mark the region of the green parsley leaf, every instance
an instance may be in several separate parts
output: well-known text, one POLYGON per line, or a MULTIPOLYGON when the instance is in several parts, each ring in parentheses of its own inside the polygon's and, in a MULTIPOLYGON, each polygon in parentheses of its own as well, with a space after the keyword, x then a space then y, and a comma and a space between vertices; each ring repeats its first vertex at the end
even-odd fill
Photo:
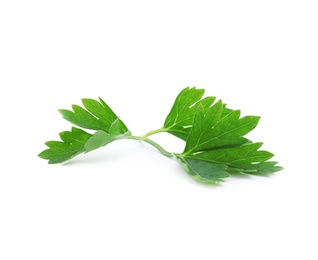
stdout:
POLYGON ((226 165, 222 164, 212 163, 204 161, 197 160, 186 158, 178 157, 178 161, 188 174, 194 179, 199 182, 209 184, 214 184, 219 182, 223 182, 223 178, 226 178, 231 176, 226 170, 226 165))
POLYGON ((78 128, 72 127, 72 130, 63 132, 60 133, 60 137, 62 141, 49 141, 45 143, 49 148, 49 149, 42 151, 38 156, 43 159, 49 160, 49 164, 61 163, 66 161, 86 151, 84 147, 86 143, 92 136, 92 135, 78 128))
POLYGON ((162 128, 151 131, 142 136, 133 136, 126 126, 104 101, 99 97, 99 101, 91 99, 82 99, 84 108, 77 105, 72 106, 73 111, 63 109, 59 110, 65 119, 77 126, 96 131, 92 134, 74 126, 71 131, 60 132, 61 141, 49 141, 45 143, 49 148, 40 153, 39 157, 47 160, 51 163, 62 163, 80 154, 89 152, 104 146, 116 140, 125 139, 130 139, 143 141, 155 147, 165 156, 175 159, 193 179, 201 183, 210 184, 221 182, 226 178, 238 173, 261 175, 269 174, 283 169, 274 161, 268 161, 274 156, 271 152, 260 150, 263 144, 259 142, 254 143, 245 136, 256 127, 261 117, 256 116, 240 116, 240 110, 229 109, 221 100, 216 102, 216 97, 208 97, 202 98, 205 90, 187 87, 179 93, 166 119, 162 128), (167 132, 185 141, 185 150, 181 154, 170 153, 148 137, 159 132, 167 132))
POLYGON ((131 135, 126 126, 117 116, 104 101, 100 97, 99 102, 92 99, 82 99, 82 103, 87 110, 77 105, 72 105, 73 111, 61 109, 59 111, 65 119, 78 126, 88 129, 99 130, 92 134, 88 133, 78 128, 73 127, 71 132, 68 131, 60 133, 60 137, 62 141, 49 141, 45 143, 49 148, 39 154, 39 157, 49 160, 49 164, 64 162, 82 153, 86 153, 104 146, 116 140, 124 139, 131 135))
POLYGON ((183 140, 187 140, 188 135, 192 126, 193 118, 198 106, 201 105, 204 107, 208 107, 215 101, 216 97, 208 97, 201 99, 204 93, 204 89, 200 89, 192 88, 186 87, 188 88, 183 89, 177 97, 174 103, 170 112, 166 118, 163 128, 166 132, 170 133, 182 139, 183 140))
MULTIPOLYGON (((259 121, 260 117, 254 116, 247 116, 240 118, 240 110, 234 110, 223 113, 224 106, 220 100, 207 109, 202 106, 198 107, 194 117, 193 125, 189 134, 183 154, 178 155, 179 159, 188 163, 189 160, 194 160, 198 163, 191 162, 192 171, 204 168, 208 169, 212 167, 208 164, 202 167, 202 162, 216 164, 220 166, 227 166, 220 168, 224 171, 231 173, 239 172, 251 174, 266 174, 276 172, 283 168, 276 166, 276 162, 266 162, 274 156, 271 152, 257 150, 262 146, 262 143, 253 143, 244 137, 248 133, 256 127, 259 121)), ((198 181, 205 182, 203 178, 202 180, 195 178, 198 181)), ((214 174, 218 174, 218 170, 214 170, 214 174)))
POLYGON ((222 101, 221 100, 206 110, 201 105, 197 109, 192 128, 186 143, 184 153, 192 153, 204 150, 210 150, 215 148, 241 145, 249 141, 245 138, 243 136, 255 128, 259 121, 260 117, 254 116, 248 116, 240 118, 240 110, 231 111, 222 117, 223 107, 222 101))
POLYGON ((92 99, 82 99, 82 103, 87 110, 77 105, 72 105, 73 111, 62 109, 58 110, 62 114, 63 118, 69 121, 73 124, 87 129, 98 130, 102 130, 108 132, 112 127, 112 132, 116 134, 121 134, 125 133, 129 130, 124 123, 120 120, 107 104, 100 98, 99 99, 100 102, 92 99))

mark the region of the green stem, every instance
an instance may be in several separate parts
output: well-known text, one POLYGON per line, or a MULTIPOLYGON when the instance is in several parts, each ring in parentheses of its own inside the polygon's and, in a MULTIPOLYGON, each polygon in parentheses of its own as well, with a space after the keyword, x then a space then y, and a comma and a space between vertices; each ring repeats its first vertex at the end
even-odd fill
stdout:
MULTIPOLYGON (((146 142, 153 146, 162 154, 167 157, 172 158, 175 156, 171 153, 167 151, 163 148, 157 143, 147 138, 147 134, 143 136, 128 136, 128 139, 130 139, 142 141, 146 142)), ((156 129, 155 131, 151 131, 153 132, 157 131, 156 129)))
POLYGON ((157 129, 149 132, 144 135, 143 137, 147 138, 148 137, 151 135, 156 134, 162 132, 166 132, 166 129, 164 128, 159 128, 161 129, 157 129))

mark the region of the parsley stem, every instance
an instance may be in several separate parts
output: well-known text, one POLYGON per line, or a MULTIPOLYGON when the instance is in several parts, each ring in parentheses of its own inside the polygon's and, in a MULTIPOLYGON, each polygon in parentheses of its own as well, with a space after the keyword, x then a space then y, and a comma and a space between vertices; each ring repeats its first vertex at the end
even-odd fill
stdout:
POLYGON ((161 129, 157 129, 149 132, 144 135, 145 138, 149 137, 151 135, 162 132, 166 132, 166 129, 164 128, 159 128, 161 129))
POLYGON ((153 146, 162 154, 167 157, 172 158, 175 156, 171 153, 167 151, 163 148, 157 143, 152 140, 148 139, 146 135, 142 136, 138 137, 140 136, 134 136, 130 135, 132 136, 128 136, 128 139, 130 139, 142 141, 146 142, 153 146))
POLYGON ((157 143, 147 138, 142 141, 144 141, 150 144, 159 150, 160 153, 170 158, 173 158, 173 154, 169 152, 164 149, 157 143))

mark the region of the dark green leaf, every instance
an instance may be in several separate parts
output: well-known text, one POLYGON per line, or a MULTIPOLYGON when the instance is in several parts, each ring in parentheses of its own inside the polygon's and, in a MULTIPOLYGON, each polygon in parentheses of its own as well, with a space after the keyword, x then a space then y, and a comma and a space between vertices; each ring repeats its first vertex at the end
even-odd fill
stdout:
POLYGON ((115 140, 123 139, 130 135, 129 131, 123 134, 117 135, 112 135, 104 131, 100 130, 96 132, 92 135, 78 128, 73 127, 71 132, 67 131, 60 133, 60 137, 62 141, 49 141, 45 143, 49 148, 39 154, 39 157, 49 160, 49 164, 56 163, 61 163, 66 161, 82 153, 86 153, 104 146, 111 142, 115 140))
POLYGON ((243 136, 255 128, 258 123, 260 118, 256 116, 247 116, 240 119, 240 111, 238 110, 232 111, 228 113, 222 118, 223 109, 223 105, 221 101, 219 101, 206 110, 201 106, 199 106, 195 114, 193 126, 189 135, 184 152, 185 153, 193 153, 201 151, 214 149, 222 147, 228 147, 241 145, 249 141, 245 138, 243 136))
POLYGON ((204 108, 208 108, 214 101, 216 97, 207 97, 201 100, 204 93, 204 89, 200 89, 192 88, 186 87, 188 88, 183 89, 177 97, 174 103, 170 112, 166 118, 163 128, 165 131, 170 133, 182 139, 183 140, 187 140, 187 138, 193 123, 193 118, 197 108, 200 103, 204 108))
POLYGON ((85 110, 77 105, 73 105, 72 108, 73 108, 74 112, 69 110, 63 109, 59 109, 59 112, 62 114, 63 118, 69 121, 73 124, 87 129, 99 130, 99 129, 103 128, 103 125, 93 116, 85 110))
POLYGON ((73 111, 62 109, 59 110, 63 117, 65 119, 69 121, 73 124, 87 129, 97 130, 101 130, 109 132, 110 127, 114 127, 114 122, 116 125, 116 131, 112 130, 118 134, 122 134, 128 131, 128 129, 125 125, 116 115, 104 101, 100 97, 100 102, 92 99, 82 99, 82 103, 87 110, 77 105, 72 105, 73 111))
POLYGON ((207 171, 212 167, 208 164, 219 165, 223 171, 231 174, 240 172, 259 175, 273 173, 283 168, 275 165, 278 163, 267 161, 274 156, 270 152, 259 150, 263 143, 253 143, 244 137, 248 133, 256 127, 259 121, 260 117, 254 116, 247 116, 240 118, 240 111, 226 108, 222 101, 218 101, 208 108, 199 105, 194 116, 193 124, 186 142, 186 146, 183 153, 178 156, 188 163, 191 159, 197 163, 192 163, 192 172, 202 172, 206 166, 207 171))
POLYGON ((194 154, 193 156, 207 160, 211 162, 220 163, 225 163, 231 166, 240 168, 248 166, 252 164, 266 161, 273 157, 272 153, 266 151, 262 151, 258 150, 262 145, 262 143, 248 143, 243 145, 235 147, 225 148, 221 148, 213 150, 203 151, 204 152, 194 154))
POLYGON ((80 129, 73 127, 71 132, 67 131, 60 133, 60 138, 61 136, 62 141, 49 141, 45 143, 49 148, 49 149, 42 151, 38 156, 49 161, 49 164, 60 163, 64 162, 85 151, 84 144, 90 139, 92 135, 80 129))
POLYGON ((234 170, 241 172, 252 173, 265 173, 264 168, 265 166, 269 166, 271 170, 268 172, 273 172, 279 166, 275 166, 270 162, 265 162, 274 156, 272 153, 265 151, 258 150, 262 145, 262 143, 247 143, 241 146, 226 148, 222 148, 211 150, 199 152, 200 153, 189 154, 184 157, 198 160, 209 161, 207 162, 222 164, 226 165, 234 170))
MULTIPOLYGON (((273 173, 284 169, 280 166, 277 166, 278 162, 272 161, 265 161, 267 162, 262 162, 254 164, 247 166, 246 165, 244 169, 240 169, 237 171, 244 173, 255 175, 265 175, 273 173)), ((236 169, 231 167, 230 166, 229 171, 233 170, 237 170, 236 169)))
POLYGON ((190 159, 180 157, 179 156, 178 161, 192 178, 201 183, 205 183, 210 184, 224 181, 221 179, 224 178, 231 176, 230 175, 225 169, 226 169, 226 165, 207 162, 198 160, 190 159))
POLYGON ((78 128, 74 127, 72 127, 71 131, 66 131, 62 132, 59 134, 62 141, 66 142, 67 143, 71 143, 75 144, 76 143, 81 144, 85 144, 86 142, 92 135, 78 128))

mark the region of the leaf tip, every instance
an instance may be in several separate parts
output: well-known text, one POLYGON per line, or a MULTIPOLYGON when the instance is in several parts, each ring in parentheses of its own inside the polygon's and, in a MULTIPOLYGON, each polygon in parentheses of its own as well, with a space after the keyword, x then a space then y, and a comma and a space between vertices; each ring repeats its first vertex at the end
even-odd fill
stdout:
POLYGON ((87 98, 81 98, 81 101, 83 105, 86 105, 84 104, 90 100, 91 99, 87 98))
POLYGON ((63 116, 61 117, 65 118, 66 114, 70 112, 72 112, 66 109, 58 109, 58 112, 63 116))
POLYGON ((99 96, 98 98, 100 102, 100 103, 105 104, 107 103, 99 96))
POLYGON ((37 155, 37 156, 42 159, 46 159, 44 156, 44 154, 45 150, 41 152, 37 155))
POLYGON ((284 170, 284 167, 280 166, 275 166, 275 172, 279 171, 284 170))

